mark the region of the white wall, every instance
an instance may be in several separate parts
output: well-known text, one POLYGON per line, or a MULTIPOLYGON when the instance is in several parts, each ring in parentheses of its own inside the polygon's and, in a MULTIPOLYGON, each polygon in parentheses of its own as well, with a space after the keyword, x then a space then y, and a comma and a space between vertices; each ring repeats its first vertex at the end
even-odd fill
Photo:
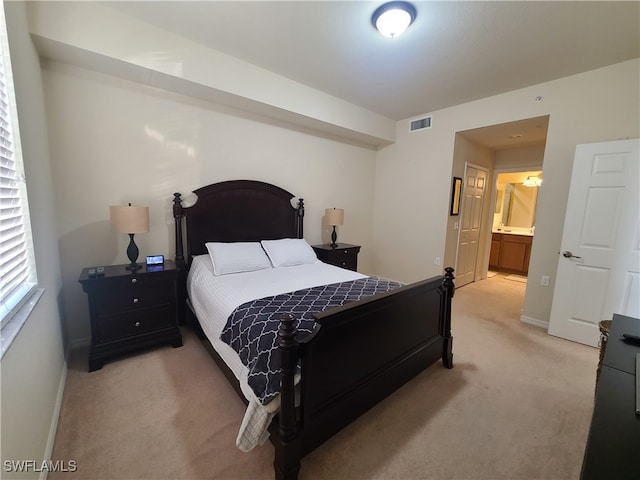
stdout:
MULTIPOLYGON (((38 57, 29 39, 24 3, 4 2, 17 101, 26 174, 39 285, 46 290, 1 362, 1 450, 3 465, 5 460, 32 460, 39 462, 49 457, 53 442, 66 371, 58 299, 62 285, 57 244, 56 223, 42 89, 38 57)), ((21 475, 3 471, 2 478, 37 478, 39 473, 32 471, 21 475)))
POLYGON ((55 216, 60 236, 59 243, 64 285, 63 294, 70 338, 74 342, 87 342, 90 335, 86 297, 77 281, 83 266, 128 263, 125 253, 128 236, 110 233, 109 205, 132 203, 150 207, 150 233, 135 235, 141 256, 154 253, 174 258, 173 219, 170 205, 175 191, 185 194, 185 200, 193 201, 190 191, 207 184, 230 179, 253 179, 273 183, 306 200, 305 237, 310 244, 327 242, 329 233, 321 222, 325 207, 345 208, 345 223, 338 230, 339 241, 362 245, 358 270, 370 273, 370 247, 375 151, 292 128, 261 117, 193 98, 186 97, 58 62, 46 62, 43 67, 57 210, 55 216))
POLYGON ((539 193, 535 236, 533 247, 523 316, 544 323, 549 319, 554 282, 571 170, 576 144, 640 137, 640 61, 636 59, 600 69, 434 112, 432 129, 408 134, 406 121, 398 122, 397 142, 380 150, 377 157, 373 241, 375 247, 372 268, 378 273, 407 281, 412 281, 439 273, 442 268, 434 264, 434 257, 443 255, 446 238, 454 233, 448 227, 448 206, 452 173, 459 176, 459 166, 453 166, 455 132, 550 114, 543 166, 544 181, 539 193), (542 287, 538 280, 542 274, 553 278, 550 287, 542 287), (542 96, 542 102, 535 101, 536 96, 542 96))
POLYGON ((541 169, 544 158, 545 145, 536 145, 517 148, 508 148, 495 151, 495 158, 494 167, 497 169, 513 169, 517 168, 536 169, 541 169))

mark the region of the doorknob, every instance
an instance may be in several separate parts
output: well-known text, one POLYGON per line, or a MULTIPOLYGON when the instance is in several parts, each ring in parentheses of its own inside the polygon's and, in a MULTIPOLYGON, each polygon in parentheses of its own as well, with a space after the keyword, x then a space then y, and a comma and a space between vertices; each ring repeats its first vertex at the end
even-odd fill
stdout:
POLYGON ((562 252, 563 257, 567 258, 571 258, 580 259, 583 257, 573 255, 572 252, 567 250, 567 251, 562 252))

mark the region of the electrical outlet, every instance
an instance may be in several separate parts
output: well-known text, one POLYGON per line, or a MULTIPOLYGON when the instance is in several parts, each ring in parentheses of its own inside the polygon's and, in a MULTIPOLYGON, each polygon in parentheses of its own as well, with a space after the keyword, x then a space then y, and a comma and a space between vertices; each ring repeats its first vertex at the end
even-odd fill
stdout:
POLYGON ((550 281, 550 277, 548 276, 543 275, 542 277, 541 275, 541 282, 540 282, 542 286, 547 287, 549 286, 550 281))
POLYGON ((436 257, 435 260, 435 265, 441 266, 440 265, 442 264, 441 257, 436 257))

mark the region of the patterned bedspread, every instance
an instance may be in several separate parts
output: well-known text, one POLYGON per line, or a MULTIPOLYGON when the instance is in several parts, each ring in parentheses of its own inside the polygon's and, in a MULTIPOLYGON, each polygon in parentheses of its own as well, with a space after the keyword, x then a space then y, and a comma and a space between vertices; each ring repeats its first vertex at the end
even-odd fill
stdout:
POLYGON ((277 334, 280 319, 284 313, 291 313, 296 319, 297 338, 300 339, 312 332, 315 325, 313 314, 337 306, 400 287, 400 283, 394 282, 376 277, 369 277, 353 281, 320 286, 251 301, 239 306, 230 316, 220 338, 237 352, 242 362, 248 369, 248 383, 261 403, 265 406, 278 395, 280 388, 280 356, 275 354, 277 350, 277 334))

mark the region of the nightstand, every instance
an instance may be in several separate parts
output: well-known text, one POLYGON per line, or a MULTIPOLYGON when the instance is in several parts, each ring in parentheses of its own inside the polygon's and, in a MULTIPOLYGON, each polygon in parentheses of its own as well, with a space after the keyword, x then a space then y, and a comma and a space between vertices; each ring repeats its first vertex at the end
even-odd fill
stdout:
POLYGON ((171 344, 174 348, 182 346, 182 337, 178 325, 177 290, 178 269, 172 261, 165 261, 164 265, 143 267, 136 271, 127 270, 125 265, 105 266, 103 275, 89 277, 89 267, 82 270, 79 280, 88 296, 92 337, 89 358, 89 371, 99 370, 109 358, 161 344, 171 344))
POLYGON ((318 258, 323 262, 350 270, 357 271, 357 256, 361 247, 357 245, 338 243, 335 249, 328 244, 316 245, 312 246, 318 258))

